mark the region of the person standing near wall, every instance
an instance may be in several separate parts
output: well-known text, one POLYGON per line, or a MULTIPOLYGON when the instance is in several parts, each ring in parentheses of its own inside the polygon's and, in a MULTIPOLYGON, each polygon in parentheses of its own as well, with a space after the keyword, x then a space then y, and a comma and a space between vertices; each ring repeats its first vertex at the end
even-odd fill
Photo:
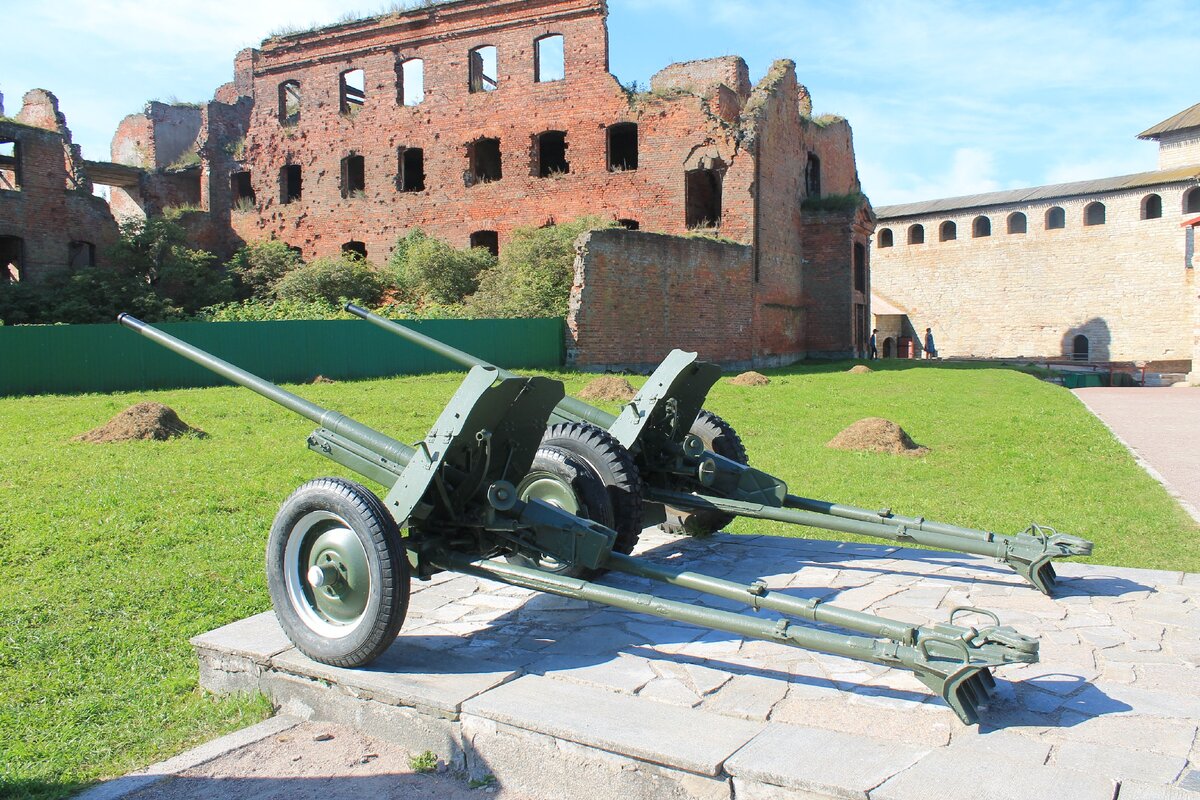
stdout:
POLYGON ((924 342, 925 359, 932 359, 937 357, 937 353, 931 328, 926 327, 924 342))
POLYGON ((869 339, 868 354, 868 359, 878 359, 877 338, 878 329, 872 329, 872 331, 869 339))

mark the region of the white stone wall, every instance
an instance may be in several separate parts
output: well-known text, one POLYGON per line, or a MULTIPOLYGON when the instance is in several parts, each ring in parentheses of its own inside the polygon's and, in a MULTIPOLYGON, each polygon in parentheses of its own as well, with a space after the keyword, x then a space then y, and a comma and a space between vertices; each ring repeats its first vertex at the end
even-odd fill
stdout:
POLYGON ((1200 164, 1200 130, 1190 129, 1185 131, 1175 132, 1162 135, 1159 140, 1159 169, 1164 170, 1200 164))
POLYGON ((881 220, 875 233, 871 283, 877 292, 908 311, 911 322, 919 331, 931 326, 941 356, 1058 357, 1070 352, 1074 336, 1081 333, 1089 338, 1092 361, 1185 360, 1193 358, 1196 293, 1192 270, 1187 269, 1182 209, 1183 185, 964 211, 959 213, 881 220), (1141 200, 1152 191, 1162 196, 1163 218, 1141 220, 1141 200), (1106 204, 1106 224, 1084 227, 1084 207, 1095 200, 1106 204), (1046 231, 1045 213, 1056 204, 1066 211, 1066 228, 1046 231), (1007 234, 1006 220, 1012 212, 1026 213, 1027 234, 1007 234), (991 219, 992 236, 972 238, 972 221, 982 213, 991 219), (911 224, 925 225, 925 245, 907 245, 907 231, 911 224), (957 223, 957 240, 939 242, 939 226, 947 219, 957 223), (882 229, 891 229, 895 238, 892 248, 877 246, 882 229))

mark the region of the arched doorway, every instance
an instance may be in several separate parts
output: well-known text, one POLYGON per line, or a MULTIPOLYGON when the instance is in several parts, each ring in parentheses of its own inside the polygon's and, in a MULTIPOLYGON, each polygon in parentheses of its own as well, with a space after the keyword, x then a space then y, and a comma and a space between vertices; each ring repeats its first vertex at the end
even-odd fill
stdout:
POLYGON ((890 337, 884 340, 882 354, 884 358, 892 358, 894 355, 894 344, 893 339, 890 337))
POLYGON ((1077 361, 1089 361, 1089 343, 1088 338, 1081 334, 1074 337, 1073 342, 1072 360, 1077 361))

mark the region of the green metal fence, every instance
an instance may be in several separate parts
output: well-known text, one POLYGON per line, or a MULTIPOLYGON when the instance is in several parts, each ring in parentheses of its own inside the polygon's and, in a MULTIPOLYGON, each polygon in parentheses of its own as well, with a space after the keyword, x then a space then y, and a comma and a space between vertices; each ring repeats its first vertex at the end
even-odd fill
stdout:
MULTIPOLYGON (((461 370, 454 364, 360 320, 201 323, 162 323, 162 330, 276 383, 306 382, 319 375, 339 380, 461 370)), ((118 325, 92 325, 0 327, 0 395, 99 392, 222 385, 225 380, 118 325)), ((512 368, 551 368, 563 364, 562 319, 506 319, 502 320, 433 320, 405 322, 419 331, 499 365, 512 368)))

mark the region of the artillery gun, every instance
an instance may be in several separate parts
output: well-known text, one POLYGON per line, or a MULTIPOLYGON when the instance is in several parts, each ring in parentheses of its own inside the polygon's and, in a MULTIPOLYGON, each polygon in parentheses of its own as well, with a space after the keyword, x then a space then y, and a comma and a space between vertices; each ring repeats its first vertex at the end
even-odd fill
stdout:
MULTIPOLYGON (((697 360, 697 354, 674 349, 657 368, 636 396, 615 415, 568 396, 554 408, 543 444, 566 450, 586 461, 618 497, 627 496, 625 471, 636 470, 643 482, 644 515, 638 517, 636 509, 628 508, 619 528, 618 550, 629 553, 643 524, 662 523, 691 535, 706 535, 724 527, 736 516, 789 523, 843 533, 990 557, 1005 564, 1046 595, 1052 594, 1056 579, 1053 558, 1091 555, 1093 542, 1034 523, 1021 533, 1006 535, 897 514, 888 509, 877 511, 789 494, 786 482, 750 466, 745 448, 732 425, 702 407, 708 392, 721 375, 719 366, 697 360), (585 448, 606 450, 604 459, 584 452, 585 448)), ((483 366, 497 369, 499 375, 509 377, 513 374, 353 304, 347 304, 344 310, 465 367, 483 366)))
MULTIPOLYGON (((955 608, 946 623, 918 626, 772 590, 764 580, 745 584, 684 570, 669 569, 616 551, 615 513, 608 488, 577 453, 600 458, 577 439, 570 450, 543 442, 547 419, 564 398, 563 384, 548 378, 505 376, 493 367, 473 366, 424 440, 411 447, 344 415, 315 404, 123 313, 117 321, 143 336, 319 425, 307 439, 308 448, 385 487, 382 499, 365 486, 336 477, 307 481, 283 502, 270 531, 266 559, 268 587, 281 628, 300 651, 316 661, 343 667, 363 667, 395 642, 408 608, 411 576, 425 580, 442 571, 456 572, 778 643, 909 670, 947 702, 964 724, 974 724, 995 687, 994 666, 1038 661, 1038 640, 1002 625, 994 612, 973 608, 955 608), (601 568, 779 613, 780 618, 767 620, 592 581, 601 568), (982 628, 955 624, 964 613, 987 618, 982 628)), ((639 482, 629 489, 640 504, 639 482)))

